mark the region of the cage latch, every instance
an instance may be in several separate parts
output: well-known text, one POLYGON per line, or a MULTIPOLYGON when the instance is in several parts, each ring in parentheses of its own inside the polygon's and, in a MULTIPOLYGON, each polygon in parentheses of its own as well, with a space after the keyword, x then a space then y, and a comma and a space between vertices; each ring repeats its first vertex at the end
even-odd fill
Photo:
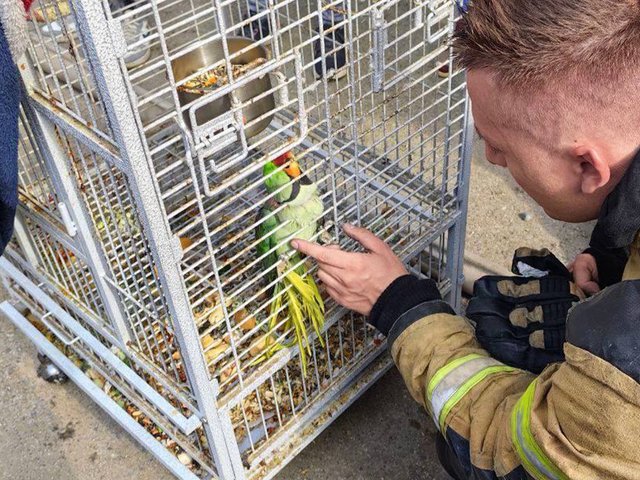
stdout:
POLYGON ((387 43, 387 24, 385 20, 383 11, 374 7, 371 12, 372 30, 372 49, 371 53, 372 73, 372 90, 378 94, 383 88, 384 83, 385 61, 385 50, 387 43))
MULTIPOLYGON (((243 124, 242 112, 238 111, 230 111, 200 126, 196 126, 193 130, 194 140, 195 138, 197 156, 200 161, 204 161, 204 159, 210 157, 217 152, 224 150, 237 142, 240 146, 240 150, 224 163, 225 167, 237 163, 248 156, 248 143, 243 124)), ((220 168, 213 169, 216 174, 221 168, 220 168)), ((232 100, 232 110, 234 107, 233 103, 239 103, 232 100)))
POLYGON ((426 23, 426 39, 428 43, 434 43, 438 41, 449 32, 448 23, 443 24, 442 22, 448 18, 451 14, 452 3, 451 0, 429 0, 425 5, 427 10, 426 23))
POLYGON ((75 222, 72 218, 66 205, 64 202, 60 202, 57 206, 59 212, 64 225, 67 232, 70 237, 74 237, 77 233, 77 227, 75 222))

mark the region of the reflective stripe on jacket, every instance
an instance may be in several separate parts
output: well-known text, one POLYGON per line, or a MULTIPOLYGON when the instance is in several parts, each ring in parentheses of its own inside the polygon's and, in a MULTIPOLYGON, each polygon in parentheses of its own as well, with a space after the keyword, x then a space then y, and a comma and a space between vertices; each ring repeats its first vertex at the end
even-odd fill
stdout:
MULTIPOLYGON (((640 267, 640 236, 636 235, 632 242, 627 244, 628 260, 622 280, 573 308, 568 315, 564 362, 550 365, 539 376, 507 366, 488 356, 475 339, 473 326, 464 318, 456 315, 440 300, 425 302, 404 313, 395 322, 389 333, 389 344, 392 355, 413 397, 425 406, 465 469, 468 478, 603 479, 640 479, 640 459, 637 436, 640 431, 640 267)), ((640 181, 640 159, 636 159, 634 176, 640 181)), ((609 235, 615 248, 620 248, 620 238, 609 235)), ((607 229, 601 228, 598 235, 607 239, 607 229)), ((621 220, 608 222, 614 226, 623 224, 621 220)), ((608 205, 609 214, 617 208, 608 205)), ((636 201, 640 210, 640 195, 636 201)))

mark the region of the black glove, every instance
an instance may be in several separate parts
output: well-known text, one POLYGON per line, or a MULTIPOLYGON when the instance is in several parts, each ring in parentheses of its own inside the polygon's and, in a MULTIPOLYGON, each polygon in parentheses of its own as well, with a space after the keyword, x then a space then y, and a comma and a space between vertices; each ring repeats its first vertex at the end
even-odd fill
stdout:
POLYGON ((470 300, 466 313, 467 318, 475 322, 477 340, 494 358, 512 366, 539 373, 550 363, 564 360, 563 345, 565 338, 565 323, 568 310, 576 303, 584 299, 584 295, 571 281, 571 274, 561 262, 547 250, 534 250, 527 248, 521 248, 515 251, 511 272, 521 276, 484 276, 474 283, 474 297, 470 300))

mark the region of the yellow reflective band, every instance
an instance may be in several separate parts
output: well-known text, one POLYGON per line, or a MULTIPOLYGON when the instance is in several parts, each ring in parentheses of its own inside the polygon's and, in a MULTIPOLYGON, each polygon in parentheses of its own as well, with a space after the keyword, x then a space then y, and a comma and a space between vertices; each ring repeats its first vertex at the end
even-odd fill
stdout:
POLYGON ((505 365, 490 357, 476 354, 472 354, 454 360, 450 362, 436 372, 428 384, 426 394, 427 405, 433 417, 434 421, 442 432, 445 428, 445 421, 451 411, 455 406, 473 387, 477 385, 488 376, 495 373, 516 371, 517 369, 505 365))
POLYGON ((463 357, 458 358, 450 362, 443 367, 439 369, 429 382, 427 392, 427 397, 430 402, 433 391, 437 385, 441 382, 443 378, 453 370, 459 366, 467 362, 476 358, 486 358, 488 357, 477 354, 470 354, 463 357))
POLYGON ((488 367, 478 372, 466 381, 444 405, 439 415, 438 422, 441 432, 445 432, 445 422, 450 412, 453 408, 470 390, 492 374, 507 372, 512 372, 516 370, 515 368, 504 365, 497 365, 495 366, 488 367))
POLYGON ((530 429, 531 413, 532 406, 537 380, 534 380, 513 408, 511 419, 512 441, 523 466, 527 472, 537 480, 568 480, 568 477, 557 467, 553 463, 546 455, 537 443, 530 429))

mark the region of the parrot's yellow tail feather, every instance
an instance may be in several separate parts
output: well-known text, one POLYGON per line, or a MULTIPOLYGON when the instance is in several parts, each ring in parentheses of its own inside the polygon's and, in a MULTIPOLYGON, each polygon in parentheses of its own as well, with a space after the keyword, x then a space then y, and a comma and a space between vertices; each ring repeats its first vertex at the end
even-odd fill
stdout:
MULTIPOLYGON (((316 334, 320 343, 324 348, 324 340, 322 336, 325 308, 323 299, 313 278, 310 274, 302 275, 293 270, 284 276, 282 281, 276 285, 269 309, 269 317, 267 325, 270 338, 274 338, 273 334, 278 328, 278 318, 281 313, 289 316, 285 326, 286 330, 293 329, 294 339, 287 347, 298 344, 303 374, 306 374, 307 359, 311 352, 311 347, 307 325, 307 320, 316 334), (286 305, 283 309, 283 298, 286 298, 286 305)), ((256 364, 265 360, 285 346, 276 341, 270 342, 265 351, 251 363, 256 364)))

